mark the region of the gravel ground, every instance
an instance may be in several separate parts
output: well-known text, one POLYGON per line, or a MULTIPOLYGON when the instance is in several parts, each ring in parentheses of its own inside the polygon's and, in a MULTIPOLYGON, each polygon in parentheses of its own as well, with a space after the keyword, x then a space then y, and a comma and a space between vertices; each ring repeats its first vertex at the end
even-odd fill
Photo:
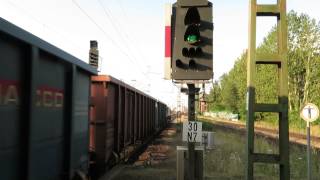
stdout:
POLYGON ((160 134, 140 157, 138 161, 131 165, 120 165, 113 169, 106 175, 99 180, 176 180, 176 146, 182 144, 181 139, 181 134, 176 132, 176 124, 172 123, 169 127, 160 134))
MULTIPOLYGON (((110 171, 107 175, 99 180, 172 180, 176 179, 176 146, 185 145, 181 141, 181 134, 176 129, 177 125, 173 123, 158 137, 153 142, 134 164, 130 165, 120 165, 110 171)), ((225 124, 211 124, 209 131, 214 131, 216 148, 210 152, 206 152, 205 156, 204 167, 205 180, 240 180, 245 179, 245 135, 244 137, 245 130, 241 130, 242 127, 232 128, 225 124)), ((291 180, 301 180, 306 179, 306 172, 305 163, 306 159, 305 154, 305 150, 302 146, 290 145, 290 152, 291 180)), ((273 180, 278 179, 279 170, 277 166, 266 164, 265 165, 259 164, 255 166, 255 179, 264 180, 273 180)), ((256 137, 256 149, 264 153, 278 153, 277 141, 270 140, 269 138, 265 138, 266 134, 262 136, 256 137)), ((319 153, 314 150, 313 157, 313 174, 316 179, 320 178, 319 169, 319 153)), ((262 131, 265 133, 269 133, 269 131, 262 131)))

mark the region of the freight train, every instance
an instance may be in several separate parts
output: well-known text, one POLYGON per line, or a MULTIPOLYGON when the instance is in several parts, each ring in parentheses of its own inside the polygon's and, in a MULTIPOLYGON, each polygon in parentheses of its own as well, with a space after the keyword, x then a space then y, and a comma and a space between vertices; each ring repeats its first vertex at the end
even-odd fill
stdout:
POLYGON ((129 154, 134 152, 141 145, 147 142, 155 133, 161 131, 167 124, 169 108, 163 103, 124 83, 110 76, 97 76, 96 69, 5 20, 0 18, 0 124, 0 179, 9 180, 28 180, 85 179, 91 173, 95 174, 104 173, 107 168, 122 160, 127 159, 129 154))
POLYGON ((91 95, 90 142, 90 147, 92 158, 91 166, 93 169, 90 173, 95 177, 104 172, 104 170, 119 160, 126 160, 130 155, 135 153, 139 146, 142 146, 152 138, 156 133, 161 131, 167 124, 168 110, 166 105, 136 89, 110 76, 93 76, 91 84, 91 95))

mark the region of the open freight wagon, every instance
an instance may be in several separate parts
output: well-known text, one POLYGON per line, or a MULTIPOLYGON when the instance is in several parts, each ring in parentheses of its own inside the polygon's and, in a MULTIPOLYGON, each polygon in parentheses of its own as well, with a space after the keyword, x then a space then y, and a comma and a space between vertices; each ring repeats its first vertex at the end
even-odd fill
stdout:
POLYGON ((0 18, 0 125, 0 180, 35 180, 58 179, 71 179, 78 172, 87 173, 89 164, 88 150, 89 142, 89 97, 90 93, 91 75, 97 74, 96 70, 85 63, 40 39, 0 18))
POLYGON ((111 76, 92 76, 91 97, 91 104, 90 135, 90 150, 92 153, 92 167, 95 175, 103 173, 108 167, 117 161, 125 159, 142 145, 153 137, 157 133, 161 131, 167 124, 167 106, 155 99, 111 76))

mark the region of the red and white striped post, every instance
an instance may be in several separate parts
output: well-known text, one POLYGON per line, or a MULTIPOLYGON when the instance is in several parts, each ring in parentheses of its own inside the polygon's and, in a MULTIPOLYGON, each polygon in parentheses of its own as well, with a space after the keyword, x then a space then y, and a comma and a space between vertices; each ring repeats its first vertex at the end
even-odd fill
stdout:
POLYGON ((169 3, 168 2, 165 6, 165 54, 164 71, 164 79, 168 80, 171 79, 171 48, 171 23, 172 9, 172 5, 169 3))

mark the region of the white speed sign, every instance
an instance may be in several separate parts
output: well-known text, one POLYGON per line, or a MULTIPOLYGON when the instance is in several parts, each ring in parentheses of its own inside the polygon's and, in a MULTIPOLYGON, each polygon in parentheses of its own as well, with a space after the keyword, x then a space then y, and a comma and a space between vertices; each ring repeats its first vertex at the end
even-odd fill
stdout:
POLYGON ((200 122, 193 121, 183 122, 183 141, 190 142, 201 142, 202 140, 202 123, 200 122))
POLYGON ((300 113, 300 117, 303 119, 308 122, 312 122, 318 119, 319 115, 319 110, 317 106, 311 103, 307 103, 302 109, 300 113))

